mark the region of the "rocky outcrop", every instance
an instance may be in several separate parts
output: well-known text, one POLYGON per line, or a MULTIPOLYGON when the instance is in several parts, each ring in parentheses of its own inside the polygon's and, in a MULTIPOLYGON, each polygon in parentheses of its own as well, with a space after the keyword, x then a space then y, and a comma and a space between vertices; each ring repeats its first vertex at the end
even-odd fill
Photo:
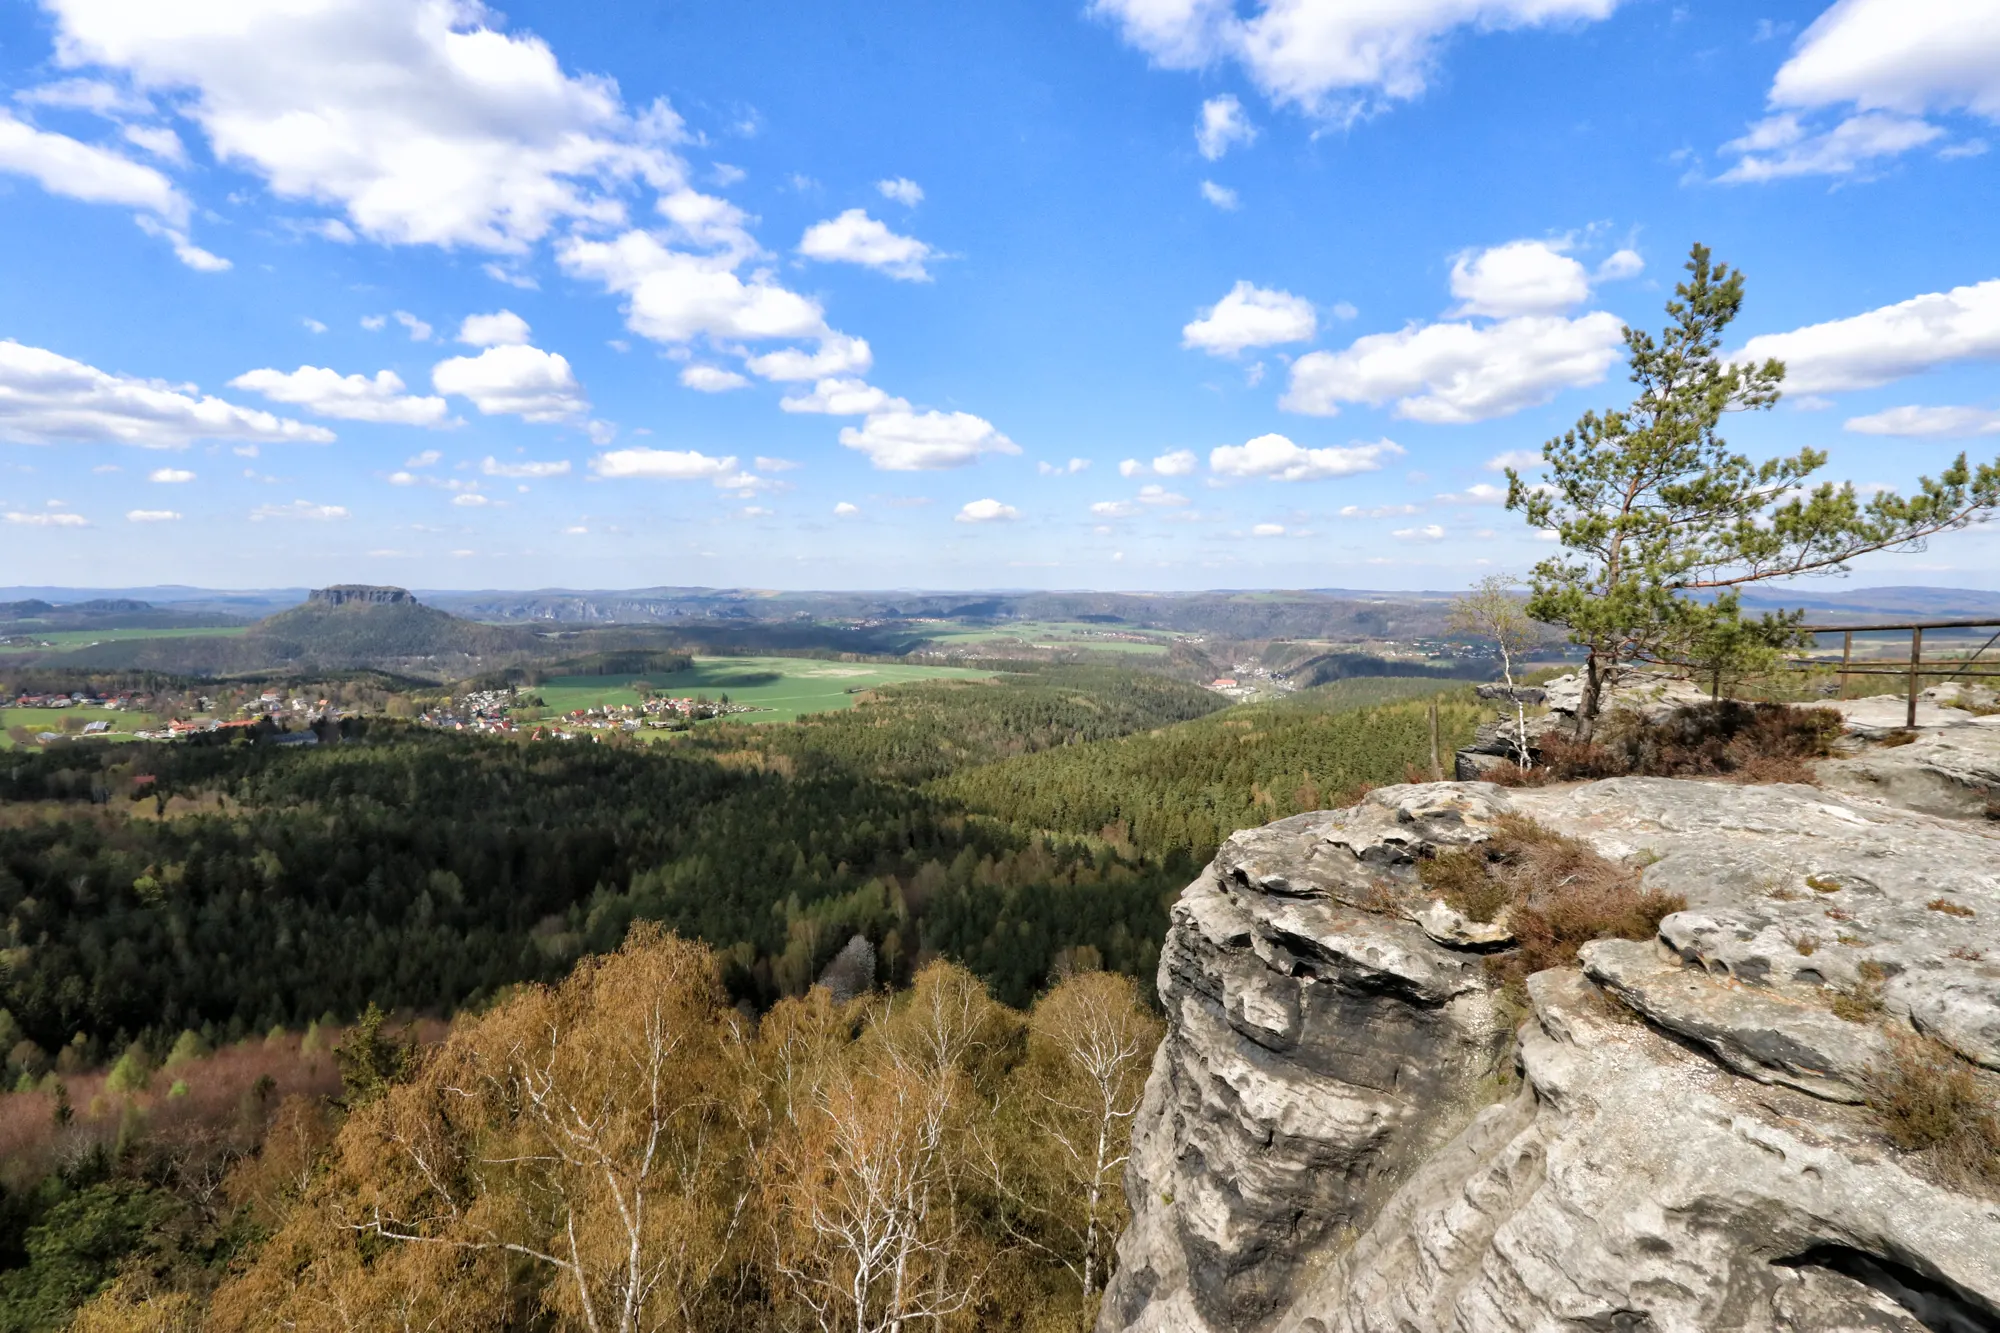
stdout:
POLYGON ((1890 805, 1953 818, 2000 819, 2000 713, 1993 712, 1993 692, 1986 688, 1953 686, 1928 688, 1919 699, 1915 730, 1907 730, 1907 696, 1879 696, 1831 703, 1846 718, 1847 753, 1819 765, 1817 776, 1824 786, 1890 805))
POLYGON ((326 588, 312 590, 307 598, 309 602, 335 606, 354 604, 381 605, 403 605, 416 603, 415 597, 408 591, 399 587, 371 585, 334 585, 326 588))
POLYGON ((1897 1035, 1931 1034, 1992 1087, 2000 1070, 2000 826, 1941 819, 1813 789, 1630 778, 1513 792, 1475 782, 1381 788, 1352 809, 1304 815, 1234 836, 1176 905, 1158 976, 1169 1024, 1137 1123, 1126 1188, 1133 1212, 1099 1330, 1420 1333, 1430 1330, 1986 1329, 2000 1327, 2000 1203, 1947 1186, 1923 1157, 1898 1153, 1859 1100, 1897 1035), (1421 888, 1419 858, 1484 840, 1507 814, 1523 815, 1643 869, 1646 886, 1686 897, 1653 939, 1588 944, 1577 963, 1530 977, 1523 1013, 1485 963, 1508 944, 1504 929, 1468 922, 1421 888))

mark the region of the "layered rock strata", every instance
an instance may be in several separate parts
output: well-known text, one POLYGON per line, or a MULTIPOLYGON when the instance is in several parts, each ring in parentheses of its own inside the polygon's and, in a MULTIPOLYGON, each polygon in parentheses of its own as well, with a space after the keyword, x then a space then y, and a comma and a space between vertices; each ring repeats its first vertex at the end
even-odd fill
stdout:
POLYGON ((1923 1156, 1898 1153, 1860 1102, 1894 1042, 1922 1032, 1940 1040, 1993 1091, 2000 1078, 2000 831, 1806 789, 1621 778, 1562 789, 1508 790, 1473 782, 1383 788, 1350 810, 1305 815, 1234 836, 1176 905, 1158 979, 1169 1022, 1138 1120, 1126 1188, 1133 1212, 1099 1330, 1426 1333, 1430 1330, 1986 1329, 2000 1327, 2000 1203, 1947 1185, 1923 1156), (1483 840, 1508 813, 1523 815, 1643 869, 1647 886, 1686 897, 1651 941, 1597 941, 1570 967, 1530 977, 1525 1014, 1497 987, 1485 958, 1509 945, 1505 927, 1469 922, 1422 890, 1418 858, 1483 840))

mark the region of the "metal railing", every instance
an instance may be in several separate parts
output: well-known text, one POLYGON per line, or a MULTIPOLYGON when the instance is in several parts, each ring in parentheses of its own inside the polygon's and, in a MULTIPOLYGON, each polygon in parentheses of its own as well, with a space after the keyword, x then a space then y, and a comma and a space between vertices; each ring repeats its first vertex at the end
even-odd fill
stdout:
MULTIPOLYGON (((1841 694, 1844 698, 1849 678, 1855 675, 1908 676, 1906 727, 1914 728, 1923 667, 1923 638, 1925 630, 1983 629, 2000 627, 2000 619, 1986 619, 1842 625, 1802 625, 1796 628, 1810 634, 1843 634, 1842 652, 1838 664, 1827 658, 1790 658, 1789 665, 1799 669, 1838 668, 1841 694), (1853 638, 1856 633, 1908 630, 1911 636, 1908 663, 1853 661, 1853 638)), ((2000 638, 2000 628, 1995 633, 1966 659, 1933 659, 1933 675, 1941 666, 1954 668, 1943 675, 1947 681, 1958 677, 2000 677, 2000 665, 1974 665, 2000 638)))

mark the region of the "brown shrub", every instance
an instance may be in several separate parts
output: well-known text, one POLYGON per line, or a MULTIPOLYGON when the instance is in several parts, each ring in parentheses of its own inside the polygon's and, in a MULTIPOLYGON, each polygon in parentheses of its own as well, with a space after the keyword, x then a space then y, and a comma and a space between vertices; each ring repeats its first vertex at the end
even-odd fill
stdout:
POLYGON ((1896 1041, 1890 1060, 1871 1071, 1868 1105, 1884 1132, 1901 1150, 1927 1154, 1950 1184, 1991 1192, 2000 1188, 2000 1109, 1972 1069, 1950 1049, 1934 1039, 1907 1035, 1896 1041))
POLYGON ((1606 860, 1584 844, 1522 817, 1502 817, 1491 838, 1475 848, 1429 858, 1418 866, 1424 884, 1472 920, 1491 921, 1507 908, 1517 947, 1489 961, 1509 990, 1517 990, 1530 973, 1574 963, 1579 947, 1596 938, 1646 939, 1655 934, 1662 918, 1687 906, 1684 897, 1645 890, 1638 869, 1606 860))
POLYGON ((1957 917, 1969 918, 1975 915, 1974 909, 1969 908, 1940 896, 1927 903, 1928 910, 1957 917))
POLYGON ((1831 709, 1724 700, 1677 709, 1661 721, 1649 722, 1629 712, 1608 715, 1598 738, 1586 743, 1553 731, 1540 739, 1540 764, 1531 770, 1500 770, 1492 780, 1514 786, 1625 776, 1720 777, 1743 783, 1812 783, 1813 775, 1808 760, 1828 755, 1844 724, 1840 713, 1831 709))

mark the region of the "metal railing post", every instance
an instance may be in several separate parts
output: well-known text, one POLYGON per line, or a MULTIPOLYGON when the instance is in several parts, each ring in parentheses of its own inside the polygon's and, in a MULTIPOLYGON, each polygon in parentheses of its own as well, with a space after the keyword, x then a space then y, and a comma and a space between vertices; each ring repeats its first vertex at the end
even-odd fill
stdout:
POLYGON ((1915 729, 1916 719, 1920 677, 1920 666, 1923 632, 1922 626, 1912 628, 1911 654, 1909 670, 1906 721, 1906 729, 1915 729))
POLYGON ((1839 698, 1844 699, 1846 691, 1849 686, 1849 667, 1851 658, 1852 640, 1852 631, 1846 631, 1843 637, 1843 652, 1839 682, 1839 698))

